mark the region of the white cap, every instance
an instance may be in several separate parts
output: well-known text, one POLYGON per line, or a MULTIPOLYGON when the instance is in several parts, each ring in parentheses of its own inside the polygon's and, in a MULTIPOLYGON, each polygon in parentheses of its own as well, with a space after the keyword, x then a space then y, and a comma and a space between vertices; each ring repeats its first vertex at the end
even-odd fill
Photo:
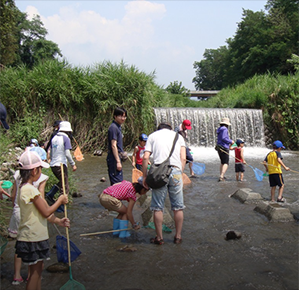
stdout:
POLYGON ((48 168, 50 167, 48 163, 42 161, 38 154, 37 153, 33 151, 27 150, 21 156, 19 160, 19 165, 20 169, 30 170, 31 169, 39 167, 48 168))
POLYGON ((59 127, 59 131, 70 132, 74 131, 72 130, 70 122, 66 121, 62 121, 61 123, 60 121, 59 127))

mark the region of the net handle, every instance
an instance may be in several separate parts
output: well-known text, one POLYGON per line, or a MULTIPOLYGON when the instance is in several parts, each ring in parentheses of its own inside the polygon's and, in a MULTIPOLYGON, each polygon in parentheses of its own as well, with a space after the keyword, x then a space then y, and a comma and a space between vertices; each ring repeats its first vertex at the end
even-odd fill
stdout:
MULTIPOLYGON (((68 262, 70 268, 71 266, 71 260, 70 245, 69 234, 68 227, 66 227, 67 244, 68 252, 68 262)), ((64 170, 63 164, 62 163, 60 164, 61 170, 62 182, 63 194, 66 195, 65 187, 64 170)), ((65 218, 67 218, 67 206, 65 203, 64 206, 65 218)))

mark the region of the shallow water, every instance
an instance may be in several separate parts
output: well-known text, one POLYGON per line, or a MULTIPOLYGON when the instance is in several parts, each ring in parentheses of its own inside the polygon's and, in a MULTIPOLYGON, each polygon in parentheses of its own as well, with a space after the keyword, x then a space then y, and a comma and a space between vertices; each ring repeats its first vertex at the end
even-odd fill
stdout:
MULTIPOLYGON (((150 244, 149 239, 155 235, 154 230, 143 228, 135 232, 124 242, 110 234, 87 237, 79 237, 83 233, 98 232, 112 229, 112 215, 108 215, 98 201, 97 196, 110 182, 100 182, 101 177, 108 179, 105 157, 85 156, 85 161, 77 162, 78 168, 75 174, 78 181, 78 188, 83 197, 74 199, 73 205, 69 207, 68 215, 71 220, 70 238, 83 253, 72 264, 73 278, 89 289, 141 289, 145 290, 186 289, 224 290, 229 289, 241 290, 246 289, 279 289, 293 290, 298 289, 298 221, 276 223, 270 222, 263 216, 253 210, 255 205, 243 204, 229 196, 239 188, 250 188, 266 199, 270 199, 270 190, 267 178, 260 182, 256 181, 252 168, 246 167, 245 177, 246 181, 242 183, 235 181, 233 157, 226 175, 229 180, 218 183, 219 163, 216 151, 211 148, 192 148, 195 160, 206 164, 205 174, 192 180, 192 184, 185 186, 184 191, 186 210, 183 231, 183 243, 177 246, 172 243, 174 233, 164 234, 165 245, 161 246, 150 244), (241 239, 227 241, 223 238, 229 230, 239 231, 242 235, 241 239), (117 248, 131 243, 137 248, 137 252, 118 252, 117 248)), ((12 286, 14 241, 10 241, 1 258, 1 289, 25 289, 25 286, 12 286)), ((286 205, 299 210, 298 191, 299 174, 284 171, 286 205)), ((43 270, 42 289, 58 289, 69 280, 69 273, 54 274, 43 270)), ((269 149, 245 148, 245 159, 251 166, 264 170, 261 163, 269 149)), ((298 171, 299 152, 289 152, 283 151, 283 162, 292 169, 298 171)), ((131 166, 128 160, 124 165, 124 178, 131 181, 131 166)), ((53 246, 57 232, 53 226, 49 224, 50 241, 53 246)), ((57 262, 55 251, 53 248, 51 259, 45 263, 45 268, 57 262)), ((140 215, 142 210, 137 203, 134 210, 136 220, 142 221, 140 215)), ((24 279, 28 271, 23 265, 22 272, 24 279)), ((189 173, 190 168, 186 167, 185 174, 189 173)), ((64 229, 59 230, 65 235, 64 229)))

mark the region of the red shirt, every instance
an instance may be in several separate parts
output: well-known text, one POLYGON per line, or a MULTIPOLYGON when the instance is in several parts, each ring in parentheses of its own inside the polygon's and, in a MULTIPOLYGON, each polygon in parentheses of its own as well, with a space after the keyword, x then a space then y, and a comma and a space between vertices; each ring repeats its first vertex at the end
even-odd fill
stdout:
POLYGON ((243 161, 241 157, 241 149, 243 148, 239 147, 236 147, 235 150, 235 154, 236 160, 235 158, 235 163, 243 163, 243 161))
POLYGON ((125 200, 129 201, 129 198, 132 198, 135 202, 136 200, 136 192, 131 182, 125 180, 121 182, 113 185, 105 189, 104 189, 103 193, 106 194, 107 194, 116 198, 119 200, 125 200))
POLYGON ((144 152, 145 148, 145 147, 146 146, 142 147, 138 145, 138 149, 136 153, 136 164, 141 165, 142 165, 144 152))

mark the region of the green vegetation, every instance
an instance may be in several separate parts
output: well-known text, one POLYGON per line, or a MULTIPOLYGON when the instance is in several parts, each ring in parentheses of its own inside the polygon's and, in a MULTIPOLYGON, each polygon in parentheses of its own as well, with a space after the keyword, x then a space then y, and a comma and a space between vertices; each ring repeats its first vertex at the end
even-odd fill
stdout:
POLYGON ((287 61, 294 53, 298 54, 299 6, 299 0, 268 0, 266 7, 268 14, 262 11, 256 12, 249 10, 243 10, 243 17, 238 26, 235 36, 227 40, 227 46, 223 46, 217 49, 206 49, 203 60, 194 62, 194 69, 197 71, 193 81, 197 90, 220 90, 228 86, 233 86, 241 83, 257 74, 278 73, 284 75, 294 73, 295 69, 293 65, 287 61))

